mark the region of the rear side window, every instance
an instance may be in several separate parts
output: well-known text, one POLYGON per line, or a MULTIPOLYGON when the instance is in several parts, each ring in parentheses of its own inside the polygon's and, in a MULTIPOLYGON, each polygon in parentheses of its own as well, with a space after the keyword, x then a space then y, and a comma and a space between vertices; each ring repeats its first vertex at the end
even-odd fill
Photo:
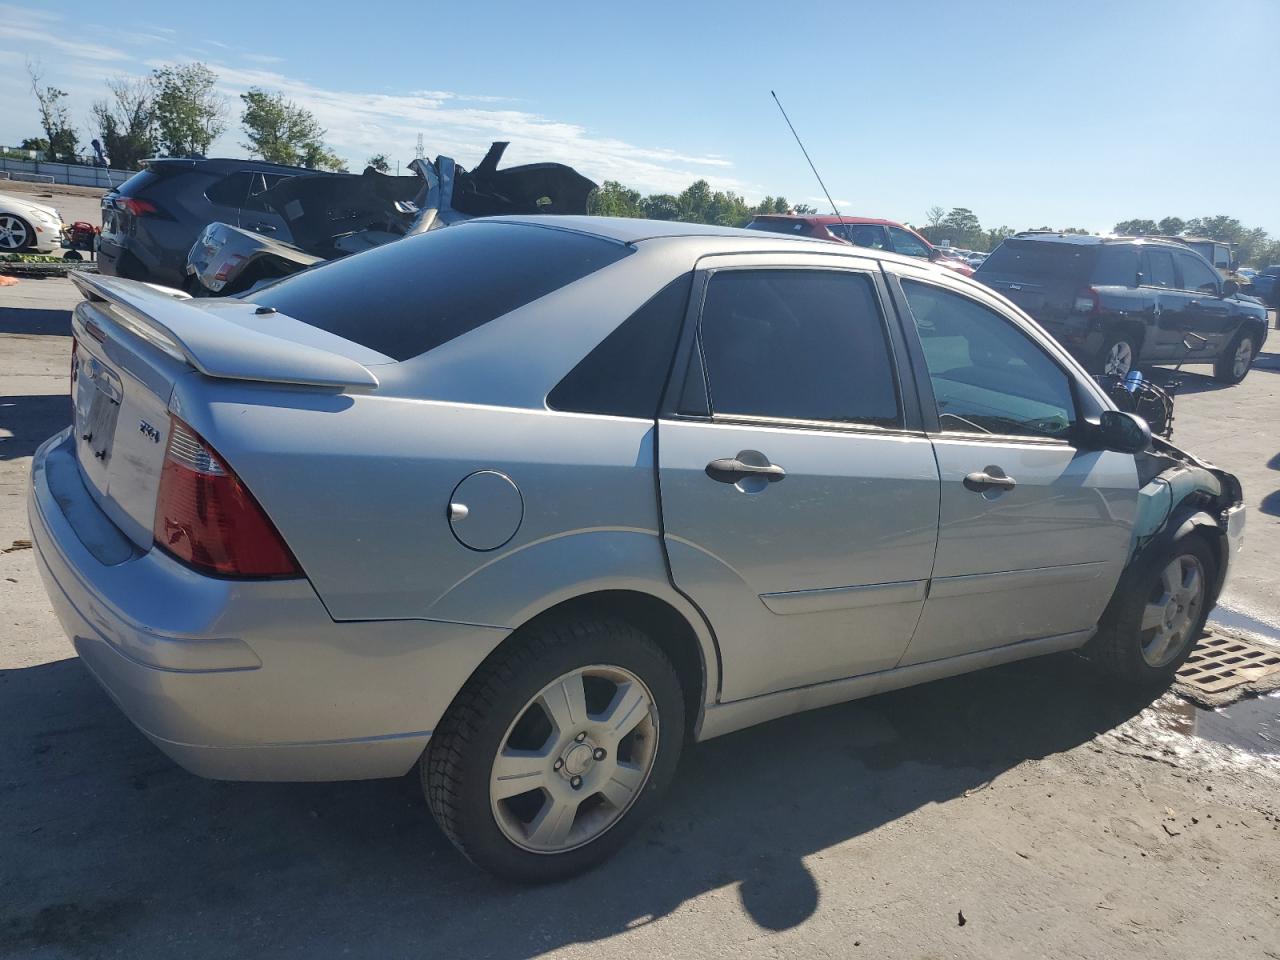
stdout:
POLYGON ((255 174, 245 171, 241 171, 227 176, 209 186, 204 193, 209 202, 228 207, 239 208, 248 196, 255 174))
POLYGON ((1093 284, 1101 286, 1114 286, 1131 287, 1137 285, 1137 275, 1139 271, 1139 261, 1137 248, 1132 245, 1110 245, 1101 247, 1094 264, 1091 279, 1093 284))
POLYGON ((990 254, 977 271, 979 278, 996 276, 1013 279, 1021 279, 1042 283, 1058 280, 1082 281, 1089 274, 1096 247, 1069 243, 1056 243, 1044 241, 1011 239, 1005 241, 990 254))
POLYGON ((559 229, 504 223, 484 223, 439 229, 306 270, 252 295, 253 302, 274 308, 287 315, 401 361, 415 357, 624 258, 632 249, 616 242, 559 229))
POLYGON ((1144 284, 1169 289, 1177 288, 1177 282, 1171 250, 1157 248, 1150 248, 1145 251, 1143 258, 1145 262, 1143 269, 1144 284))
POLYGON ((652 419, 656 414, 687 305, 692 282, 692 274, 686 274, 666 286, 620 325, 568 374, 547 396, 548 406, 556 410, 652 419))
POLYGON ((120 196, 138 196, 162 178, 160 175, 150 170, 145 169, 133 175, 116 189, 116 193, 120 196))
POLYGON ((711 276, 702 311, 700 334, 712 414, 860 423, 896 427, 901 421, 893 364, 879 303, 870 276, 855 272, 810 270, 726 270, 711 276))

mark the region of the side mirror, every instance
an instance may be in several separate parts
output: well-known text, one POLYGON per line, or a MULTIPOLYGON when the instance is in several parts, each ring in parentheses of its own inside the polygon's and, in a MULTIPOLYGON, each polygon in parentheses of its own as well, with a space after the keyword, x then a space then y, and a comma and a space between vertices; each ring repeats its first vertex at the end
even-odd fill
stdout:
POLYGON ((931 261, 937 261, 940 257, 940 253, 937 248, 930 247, 928 259, 931 261))
POLYGON ((1152 437, 1150 427, 1144 419, 1134 414, 1112 410, 1107 410, 1102 412, 1095 434, 1098 448, 1114 452, 1134 454, 1147 449, 1150 445, 1152 437))
POLYGON ((1226 298, 1235 296, 1239 290, 1239 285, 1237 281, 1229 279, 1224 281, 1221 291, 1221 297, 1226 298))

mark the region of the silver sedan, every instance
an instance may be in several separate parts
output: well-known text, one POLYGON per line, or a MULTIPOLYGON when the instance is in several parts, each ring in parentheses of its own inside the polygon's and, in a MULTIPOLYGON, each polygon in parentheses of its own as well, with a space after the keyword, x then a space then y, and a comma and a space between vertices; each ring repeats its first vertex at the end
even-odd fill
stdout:
POLYGON ((553 880, 593 865, 615 850, 662 798, 686 745, 784 715, 1030 656, 1080 649, 1110 674, 1137 684, 1166 684, 1189 651, 1221 587, 1244 523, 1236 478, 1160 441, 1112 404, 1067 353, 1007 300, 951 271, 889 254, 767 234, 663 222, 534 216, 474 221, 321 266, 242 297, 212 303, 127 280, 83 276, 74 322, 74 427, 46 441, 34 460, 29 519, 49 596, 84 663, 144 734, 183 767, 209 778, 279 780, 396 777, 418 765, 430 807, 443 830, 477 865, 518 880, 553 880))

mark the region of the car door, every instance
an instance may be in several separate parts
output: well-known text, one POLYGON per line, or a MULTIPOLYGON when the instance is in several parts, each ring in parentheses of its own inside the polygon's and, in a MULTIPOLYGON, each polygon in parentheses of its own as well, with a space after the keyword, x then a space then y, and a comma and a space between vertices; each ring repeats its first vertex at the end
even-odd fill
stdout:
POLYGON ((658 460, 664 541, 673 583, 701 607, 716 634, 722 657, 720 698, 725 701, 892 668, 906 649, 923 603, 936 541, 939 481, 931 445, 919 427, 919 407, 913 391, 902 391, 896 361, 905 349, 900 328, 886 320, 883 279, 873 259, 775 254, 710 258, 697 272, 683 350, 658 429, 658 460))
POLYGON ((1149 361, 1168 361, 1178 358, 1182 350, 1184 314, 1191 299, 1179 289, 1179 281, 1172 250, 1166 246, 1145 246, 1142 253, 1140 286, 1144 294, 1144 318, 1146 334, 1141 351, 1142 359, 1149 361))
POLYGON ((287 242, 291 240, 291 234, 284 219, 264 202, 262 195, 286 177, 285 175, 254 172, 251 177, 248 193, 240 213, 240 226, 287 242))
POLYGON ((1203 257, 1191 250, 1174 251, 1175 262, 1179 270, 1180 286, 1187 300, 1180 327, 1180 342, 1189 333, 1205 339, 1203 343, 1192 338, 1190 342, 1197 345, 1186 354, 1190 357, 1211 357, 1225 348, 1237 322, 1231 302, 1221 297, 1221 277, 1203 257))
POLYGON ((919 378, 922 408, 939 466, 941 485, 939 538, 928 598, 902 664, 928 662, 1039 638, 1082 639, 1102 614, 1127 557, 1138 496, 1134 457, 1073 447, 1079 420, 1076 393, 1086 389, 1045 335, 1024 325, 983 292, 952 285, 904 265, 895 265, 902 307, 913 322, 905 324, 919 363, 929 376, 919 378))

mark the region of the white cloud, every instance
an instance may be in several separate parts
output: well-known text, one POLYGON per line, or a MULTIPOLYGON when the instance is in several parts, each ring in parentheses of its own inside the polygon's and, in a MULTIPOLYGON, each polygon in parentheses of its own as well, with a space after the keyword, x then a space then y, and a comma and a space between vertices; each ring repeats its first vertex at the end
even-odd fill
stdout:
MULTIPOLYGON (((427 154, 450 154, 466 167, 478 162, 494 139, 512 142, 503 161, 508 164, 547 161, 569 163, 597 182, 611 178, 646 192, 677 192, 696 179, 706 179, 714 188, 732 190, 757 200, 762 190, 735 177, 733 161, 716 154, 699 154, 658 146, 643 146, 593 132, 580 124, 541 115, 513 97, 436 90, 380 92, 335 89, 299 80, 272 66, 282 60, 271 55, 239 52, 216 40, 205 40, 225 53, 205 58, 220 77, 220 88, 229 100, 230 129, 213 147, 214 152, 240 154, 239 95, 254 86, 278 91, 313 112, 327 130, 328 143, 356 169, 373 153, 386 153, 405 162, 412 157, 419 132, 425 133, 427 154)), ((135 73, 174 62, 173 42, 170 28, 151 25, 137 36, 150 44, 151 58, 72 38, 80 31, 95 38, 112 37, 112 31, 44 12, 0 4, 0 35, 20 42, 8 45, 44 58, 48 82, 68 90, 78 117, 87 117, 90 102, 103 96, 102 80, 124 73, 135 73)), ((5 89, 19 94, 18 78, 0 77, 0 131, 18 137, 32 125, 33 112, 20 96, 3 96, 5 89)))

